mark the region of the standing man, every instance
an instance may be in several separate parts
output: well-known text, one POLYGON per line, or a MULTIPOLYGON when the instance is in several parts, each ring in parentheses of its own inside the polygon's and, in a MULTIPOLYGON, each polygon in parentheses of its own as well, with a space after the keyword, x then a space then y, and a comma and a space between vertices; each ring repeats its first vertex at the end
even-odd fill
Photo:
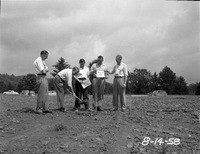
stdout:
POLYGON ((89 73, 93 74, 92 86, 93 100, 94 100, 93 105, 94 109, 98 111, 102 111, 102 102, 104 94, 105 78, 105 74, 106 66, 102 63, 103 61, 103 56, 98 56, 97 63, 93 64, 91 68, 91 72, 89 73))
POLYGON ((57 96, 57 100, 58 108, 61 112, 65 112, 65 109, 63 103, 64 103, 64 99, 66 87, 67 85, 69 89, 69 91, 73 94, 71 95, 76 96, 73 89, 72 84, 72 80, 73 76, 79 73, 79 68, 77 67, 73 67, 73 69, 67 68, 69 69, 64 69, 57 74, 53 79, 53 82, 57 96))
POLYGON ((84 59, 80 59, 79 62, 79 72, 76 76, 76 80, 75 84, 76 90, 76 95, 80 100, 83 96, 83 100, 81 102, 77 99, 75 99, 75 111, 78 111, 80 108, 80 103, 85 105, 85 109, 88 110, 89 108, 89 102, 88 91, 88 87, 84 87, 82 86, 83 82, 87 82, 85 81, 89 80, 89 69, 86 65, 85 67, 85 61, 84 59))
POLYGON ((46 76, 49 70, 48 69, 47 64, 46 66, 45 61, 48 57, 48 52, 46 50, 42 50, 44 51, 41 51, 40 56, 34 61, 34 65, 36 69, 37 75, 37 93, 38 91, 37 99, 36 112, 38 113, 42 113, 49 112, 46 109, 46 103, 48 99, 48 83, 47 78, 46 76))
POLYGON ((118 109, 118 97, 120 97, 121 111, 125 111, 126 109, 126 100, 125 95, 126 89, 127 75, 128 77, 127 65, 124 63, 120 61, 122 61, 122 57, 121 55, 117 55, 116 58, 116 62, 118 63, 114 66, 112 71, 111 72, 107 71, 111 74, 114 74, 113 89, 113 111, 119 110, 118 109))

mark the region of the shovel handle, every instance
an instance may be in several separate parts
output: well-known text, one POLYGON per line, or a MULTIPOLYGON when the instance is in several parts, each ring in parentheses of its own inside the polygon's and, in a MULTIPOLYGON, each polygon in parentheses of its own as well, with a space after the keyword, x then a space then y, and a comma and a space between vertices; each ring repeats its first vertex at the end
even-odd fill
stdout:
POLYGON ((71 93, 73 92, 71 92, 68 90, 70 94, 72 94, 72 96, 76 98, 80 101, 81 101, 80 98, 78 98, 75 94, 75 96, 71 93))

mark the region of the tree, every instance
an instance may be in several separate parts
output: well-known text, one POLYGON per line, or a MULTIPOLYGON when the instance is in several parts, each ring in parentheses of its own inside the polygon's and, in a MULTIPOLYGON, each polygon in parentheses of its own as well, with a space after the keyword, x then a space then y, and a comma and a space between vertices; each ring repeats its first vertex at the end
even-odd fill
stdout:
POLYGON ((13 84, 10 82, 8 82, 7 87, 8 90, 14 90, 15 88, 15 84, 13 82, 13 84))
POLYGON ((196 95, 200 95, 200 82, 199 82, 196 88, 195 96, 196 95))
POLYGON ((107 94, 112 94, 113 90, 113 84, 108 82, 105 82, 105 86, 104 93, 107 94))
POLYGON ((164 90, 169 94, 173 94, 174 92, 174 86, 175 86, 174 84, 176 79, 176 75, 169 67, 165 66, 161 72, 159 74, 159 81, 160 87, 163 91, 164 90))
POLYGON ((1 85, 0 86, 0 91, 3 92, 10 90, 16 90, 16 86, 21 78, 23 77, 21 76, 16 76, 12 74, 13 75, 4 74, 0 74, 0 81, 2 81, 1 85))
POLYGON ((159 79, 157 73, 156 72, 151 76, 149 88, 150 92, 155 91, 153 90, 158 90, 159 88, 159 79))
POLYGON ((4 83, 6 82, 0 81, 0 91, 1 93, 7 91, 8 89, 7 90, 7 85, 4 83))
POLYGON ((19 82, 17 86, 17 90, 20 94, 23 90, 30 90, 33 91, 31 90, 35 91, 36 89, 35 90, 36 86, 36 75, 34 74, 27 74, 27 75, 22 77, 22 78, 19 82))
POLYGON ((144 94, 149 92, 150 88, 149 89, 150 85, 151 75, 150 71, 148 71, 145 69, 135 69, 134 71, 130 73, 131 72, 127 72, 129 73, 127 80, 127 93, 144 94))
POLYGON ((174 88, 174 94, 184 95, 188 94, 187 83, 186 83, 184 78, 181 76, 179 77, 177 77, 175 81, 174 88))
POLYGON ((188 91, 189 95, 195 95, 196 91, 197 91, 197 87, 199 83, 193 83, 188 86, 188 91))
POLYGON ((70 65, 66 62, 64 58, 61 57, 55 65, 52 66, 56 68, 52 71, 54 72, 51 72, 52 76, 54 76, 59 72, 64 69, 69 68, 70 68, 70 65))
POLYGON ((36 75, 34 74, 27 74, 26 79, 26 84, 28 88, 26 89, 29 90, 35 90, 36 80, 36 75))

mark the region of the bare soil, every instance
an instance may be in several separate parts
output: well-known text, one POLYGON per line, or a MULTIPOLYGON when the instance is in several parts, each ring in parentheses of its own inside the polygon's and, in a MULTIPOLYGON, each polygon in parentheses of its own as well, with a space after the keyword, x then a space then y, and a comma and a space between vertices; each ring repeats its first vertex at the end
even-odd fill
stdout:
MULTIPOLYGON (((70 153, 75 154, 155 154, 200 154, 200 121, 199 117, 200 105, 200 97, 194 96, 174 96, 158 97, 142 96, 142 97, 127 95, 127 102, 128 108, 125 112, 117 111, 112 111, 112 96, 106 94, 103 105, 103 111, 99 112, 95 115, 93 111, 85 111, 83 105, 83 109, 77 113, 72 110, 74 103, 74 98, 70 95, 66 96, 65 105, 67 110, 65 113, 53 110, 57 108, 56 101, 56 97, 53 96, 49 97, 49 108, 54 112, 43 115, 34 113, 36 102, 36 97, 26 96, 11 96, 0 94, 0 153, 7 154, 66 154, 70 153), (152 141, 145 141, 149 138, 152 141)), ((92 100, 90 96, 90 107, 92 100)))

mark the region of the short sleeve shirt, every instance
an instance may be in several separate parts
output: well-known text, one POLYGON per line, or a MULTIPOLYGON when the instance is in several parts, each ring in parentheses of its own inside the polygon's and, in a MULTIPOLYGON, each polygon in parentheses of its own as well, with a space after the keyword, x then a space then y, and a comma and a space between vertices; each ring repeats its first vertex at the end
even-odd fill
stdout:
POLYGON ((89 75, 89 68, 86 66, 83 67, 85 68, 80 68, 79 66, 79 73, 75 76, 78 78, 83 78, 87 79, 89 75))
POLYGON ((57 74, 60 76, 61 80, 62 79, 66 82, 68 86, 72 87, 72 69, 65 69, 61 71, 57 74))
MULTIPOLYGON (((96 63, 92 65, 91 70, 92 71, 106 71, 107 67, 106 69, 106 65, 102 64, 103 65, 99 65, 96 63)), ((96 75, 95 73, 94 75, 96 75)))

